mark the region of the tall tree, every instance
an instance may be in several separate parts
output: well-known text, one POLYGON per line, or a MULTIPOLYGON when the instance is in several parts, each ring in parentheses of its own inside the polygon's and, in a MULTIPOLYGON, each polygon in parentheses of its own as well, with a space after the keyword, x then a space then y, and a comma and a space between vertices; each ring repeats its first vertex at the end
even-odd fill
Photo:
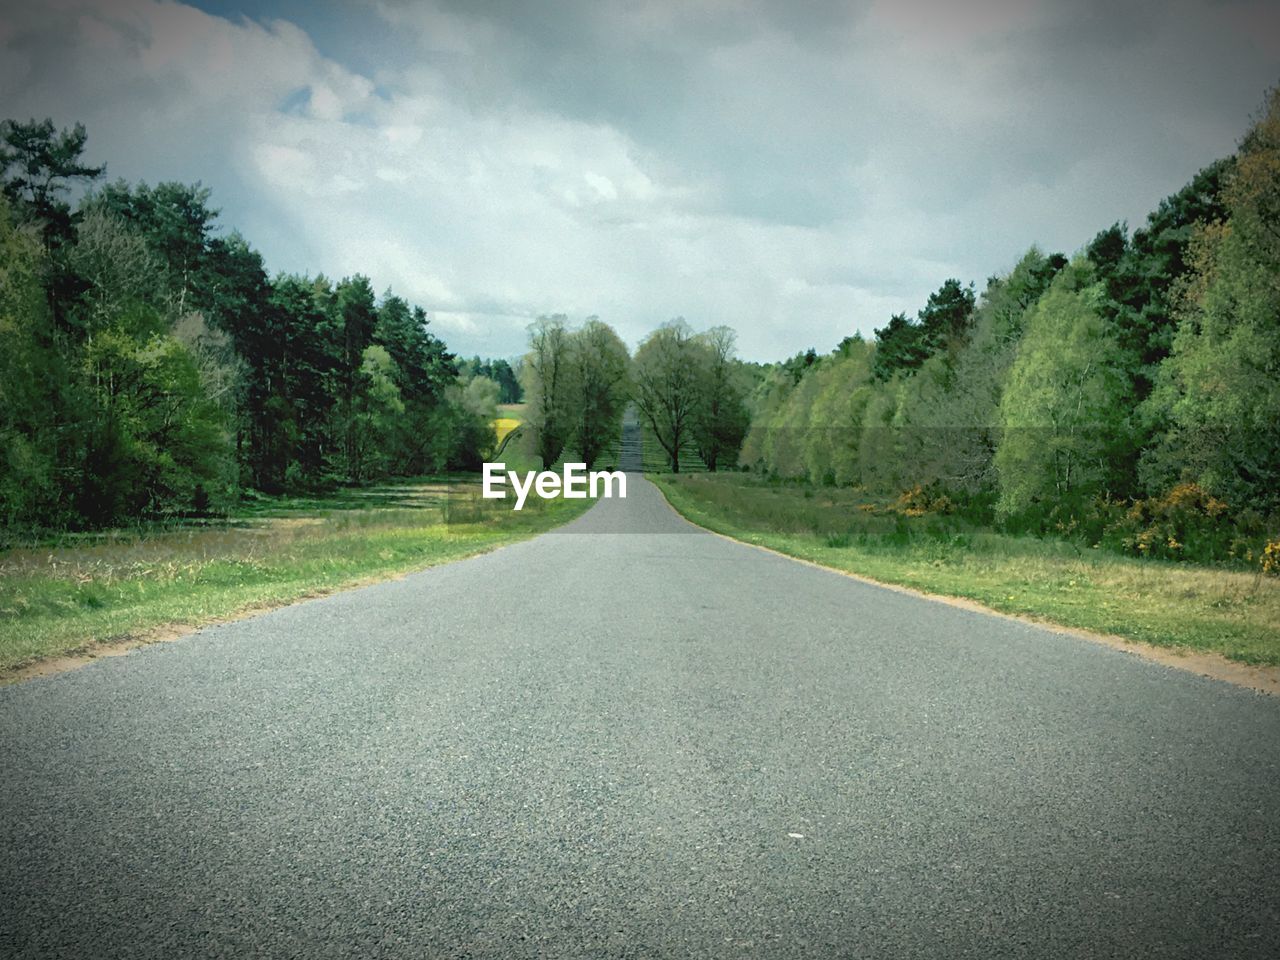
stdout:
POLYGON ((735 356, 736 334, 728 326, 717 326, 696 337, 701 353, 693 433, 699 455, 708 469, 713 472, 726 461, 735 461, 745 435, 749 420, 735 356))
POLYGON ((959 280, 953 278, 945 281, 940 288, 929 296, 926 306, 919 311, 921 344, 929 355, 958 347, 968 330, 972 319, 975 303, 974 285, 962 286, 959 280))
POLYGON ((627 383, 630 359, 626 346, 613 328, 596 317, 589 317, 581 328, 571 334, 571 373, 570 402, 573 420, 573 441, 578 454, 588 467, 593 466, 603 450, 619 437, 623 412, 627 397, 627 383))
POLYGON ((1097 306, 1104 293, 1089 262, 1082 258, 1063 271, 1029 314, 1023 338, 1000 402, 1001 439, 995 458, 1000 490, 999 510, 1006 516, 1047 514, 1056 507, 1077 508, 1094 496, 1118 493, 1116 461, 1129 448, 1129 385, 1121 350, 1109 323, 1100 314, 1097 306))
POLYGON ((1046 256, 1033 246, 1006 277, 991 277, 963 340, 945 352, 931 356, 900 390, 894 420, 896 455, 904 474, 920 485, 937 484, 956 492, 975 493, 994 486, 993 459, 999 434, 997 410, 1009 370, 1015 357, 1027 310, 1038 301, 1067 260, 1060 253, 1046 256))
POLYGON ((1178 327, 1169 358, 1160 366, 1155 389, 1145 407, 1151 418, 1169 425, 1143 459, 1142 470, 1149 489, 1159 490, 1178 480, 1192 480, 1236 506, 1280 511, 1280 283, 1280 87, 1270 93, 1266 110, 1241 143, 1236 173, 1225 195, 1229 220, 1201 227, 1191 248, 1192 270, 1178 312, 1178 327))
MULTIPOLYGON (((142 182, 132 186, 118 179, 88 198, 86 209, 105 209, 133 227, 145 240, 153 256, 164 265, 166 273, 167 312, 175 319, 195 310, 209 310, 218 282, 214 260, 210 256, 217 210, 209 205, 210 191, 199 184, 164 182, 152 187, 142 182)), ((227 254, 233 256, 240 251, 228 250, 227 254)), ((231 247, 247 245, 230 242, 231 247)))
POLYGON ((273 333, 270 360, 263 367, 265 373, 263 415, 251 439, 256 482, 267 490, 301 486, 318 481, 325 462, 330 459, 329 425, 334 404, 333 382, 337 375, 339 360, 331 332, 328 305, 331 293, 326 282, 295 275, 280 275, 273 282, 264 327, 273 333))
POLYGON ((573 431, 573 419, 571 401, 571 345, 566 315, 540 316, 529 328, 530 348, 522 367, 528 399, 527 421, 534 432, 537 450, 544 467, 549 467, 559 459, 573 431))
POLYGON ((441 340, 430 332, 428 318, 422 307, 412 306, 388 290, 378 308, 373 340, 387 350, 395 365, 399 388, 407 400, 429 404, 442 402, 446 390, 460 373, 458 365, 441 340))
MULTIPOLYGON (((1135 396, 1140 400, 1150 394, 1158 365, 1170 352, 1176 327, 1175 310, 1176 292, 1190 265, 1190 243, 1200 225, 1224 221, 1227 215, 1224 193, 1237 163, 1234 157, 1214 162, 1198 172, 1184 188, 1164 199, 1146 219, 1146 224, 1129 238, 1124 224, 1116 224, 1098 234, 1086 250, 1107 292, 1098 309, 1113 323, 1120 345, 1127 353, 1133 376, 1135 396)), ((1149 426, 1148 433, 1161 428, 1154 424, 1149 426)))
POLYGON ((49 335, 49 307, 42 284, 45 253, 36 237, 16 224, 9 201, 0 195, 0 525, 4 532, 41 525, 70 526, 77 522, 71 507, 81 478, 74 466, 82 461, 83 432, 77 428, 84 417, 88 399, 78 372, 59 341, 49 335))
POLYGON ((896 371, 916 369, 929 353, 919 324, 909 319, 904 312, 892 315, 886 327, 874 330, 877 347, 873 363, 874 374, 878 380, 887 381, 896 371))
POLYGON ((636 404, 665 452, 672 472, 679 473, 681 453, 691 440, 698 399, 700 367, 699 347, 689 326, 683 318, 676 318, 664 324, 648 336, 637 349, 634 366, 635 398, 636 404))
POLYGON ((365 368, 365 351, 371 344, 378 317, 373 289, 367 277, 355 275, 340 282, 334 290, 331 307, 338 351, 338 381, 341 424, 339 430, 343 460, 342 471, 350 482, 359 482, 358 435, 361 420, 356 416, 356 406, 359 395, 369 387, 368 372, 365 368))
POLYGON ((52 120, 37 121, 33 119, 25 123, 7 119, 0 126, 0 176, 3 180, 3 192, 18 213, 20 221, 39 223, 47 249, 57 247, 72 239, 74 219, 69 203, 64 199, 73 181, 91 182, 103 174, 106 166, 91 166, 81 160, 87 137, 84 126, 78 123, 70 130, 56 130, 52 120))

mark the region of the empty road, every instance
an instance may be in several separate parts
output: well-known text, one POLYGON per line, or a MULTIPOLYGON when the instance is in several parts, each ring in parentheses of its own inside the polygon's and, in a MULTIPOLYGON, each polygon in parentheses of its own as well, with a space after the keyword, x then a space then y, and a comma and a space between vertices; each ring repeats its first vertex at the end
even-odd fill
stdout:
POLYGON ((1280 700, 1150 663, 1083 640, 864 584, 705 534, 674 516, 652 485, 633 474, 627 500, 603 502, 565 529, 476 558, 214 628, 62 675, 0 687, 0 957, 637 957, 1272 957, 1280 955, 1280 700))

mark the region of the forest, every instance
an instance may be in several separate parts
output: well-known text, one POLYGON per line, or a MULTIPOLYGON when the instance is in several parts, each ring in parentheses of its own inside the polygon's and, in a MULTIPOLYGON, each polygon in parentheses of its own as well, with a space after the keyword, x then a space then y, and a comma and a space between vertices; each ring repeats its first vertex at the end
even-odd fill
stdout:
POLYGON ((493 404, 518 397, 519 386, 507 361, 457 361, 430 329, 425 311, 388 290, 378 296, 367 276, 268 275, 261 257, 237 231, 221 235, 209 192, 198 184, 102 182, 104 170, 82 161, 87 134, 82 126, 60 131, 49 121, 4 122, 0 135, 0 443, 0 524, 7 532, 90 529, 154 518, 225 513, 245 491, 290 492, 477 467, 492 441, 493 404), (67 197, 75 187, 84 192, 73 208, 67 197))
POLYGON ((429 329, 426 312, 388 290, 379 296, 367 277, 268 276, 261 257, 238 232, 221 235, 208 191, 198 185, 103 183, 103 170, 83 163, 84 127, 58 131, 51 121, 3 124, 0 214, 0 521, 7 530, 96 528, 147 517, 223 512, 247 491, 280 492, 476 468, 492 449, 494 405, 523 402, 530 449, 547 468, 571 453, 591 466, 617 438, 624 407, 633 402, 668 471, 743 469, 777 481, 859 489, 898 500, 915 513, 954 513, 1007 531, 1062 535, 1144 556, 1280 567, 1280 288, 1280 92, 1272 92, 1235 153, 1204 168, 1131 231, 1124 222, 1108 226, 1072 257, 1031 246, 1010 271, 976 286, 947 278, 913 317, 896 313, 868 339, 854 333, 824 356, 811 349, 769 366, 738 360, 733 330, 720 325, 698 334, 680 317, 656 328, 631 352, 614 328, 594 316, 575 326, 563 314, 541 316, 530 326, 528 354, 518 361, 455 358, 429 329))
POLYGON ((1009 273, 989 278, 982 290, 948 278, 913 317, 893 315, 872 339, 850 336, 827 356, 809 350, 770 368, 751 398, 752 420, 739 456, 744 466, 780 480, 855 487, 893 497, 914 513, 956 513, 1015 532, 1054 533, 1144 556, 1246 564, 1280 573, 1280 340, 1280 92, 1274 90, 1235 154, 1205 167, 1131 232, 1123 222, 1106 227, 1074 257, 1030 247, 1009 273))

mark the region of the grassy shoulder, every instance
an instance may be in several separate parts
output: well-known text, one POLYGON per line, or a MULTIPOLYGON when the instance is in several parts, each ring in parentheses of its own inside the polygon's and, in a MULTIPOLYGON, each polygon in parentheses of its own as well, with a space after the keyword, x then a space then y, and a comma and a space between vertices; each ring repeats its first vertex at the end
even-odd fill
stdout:
POLYGON ((533 500, 519 513, 498 502, 479 500, 474 482, 440 480, 344 492, 325 498, 270 498, 246 506, 241 515, 224 524, 145 531, 122 531, 6 550, 0 554, 0 676, 45 659, 78 654, 168 628, 197 626, 480 553, 545 531, 583 513, 591 501, 533 500))
POLYGON ((906 516, 886 504, 869 500, 853 491, 777 485, 745 474, 678 475, 651 476, 677 511, 693 522, 717 532, 825 566, 932 593, 973 600, 995 610, 1166 647, 1219 654, 1247 664, 1280 666, 1280 578, 1233 570, 1127 557, 1062 540, 1016 537, 981 528, 967 529, 953 517, 906 516))

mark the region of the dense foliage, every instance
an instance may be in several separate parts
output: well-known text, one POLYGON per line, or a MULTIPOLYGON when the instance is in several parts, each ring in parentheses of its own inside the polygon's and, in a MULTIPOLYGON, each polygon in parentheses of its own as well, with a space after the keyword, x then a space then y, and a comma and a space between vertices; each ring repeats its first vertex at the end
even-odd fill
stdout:
POLYGON ((597 317, 588 317, 578 329, 571 328, 565 315, 540 316, 529 328, 530 350, 521 363, 524 394, 528 402, 525 419, 531 430, 535 449, 545 468, 553 465, 571 449, 588 467, 593 466, 607 447, 619 436, 622 417, 629 393, 630 355, 624 343, 612 328, 597 317))
POLYGON ((779 478, 858 486, 890 495, 924 490, 927 499, 1020 529, 1069 532, 1145 555, 1258 561, 1280 517, 1280 109, 1280 92, 1274 92, 1235 156, 1212 164, 1159 206, 1131 236, 1122 223, 1104 230, 1073 260, 1032 248, 1007 276, 991 278, 981 295, 949 278, 914 319, 895 314, 870 342, 848 337, 831 355, 802 354, 772 368, 751 398, 752 422, 741 453, 741 463, 779 478))
POLYGON ((457 363, 428 328, 426 313, 389 292, 377 298, 368 278, 357 275, 333 282, 322 276, 267 275, 260 257, 239 234, 219 235, 208 191, 197 185, 112 183, 93 188, 103 171, 80 162, 85 130, 56 131, 52 122, 6 122, 0 129, 0 497, 0 523, 6 528, 87 528, 144 518, 224 509, 244 488, 279 491, 476 466, 492 441, 492 396, 460 381, 457 363), (92 185, 74 209, 66 198, 76 181, 92 185))
POLYGON ((728 327, 716 327, 697 335, 682 318, 677 318, 659 327, 640 344, 634 361, 635 401, 643 419, 664 452, 671 472, 680 473, 681 457, 694 452, 709 471, 716 471, 721 464, 732 463, 744 436, 749 421, 745 403, 745 370, 734 358, 735 335, 728 327))
POLYGON ((515 404, 524 401, 523 388, 519 380, 517 371, 507 359, 486 359, 476 356, 468 360, 460 360, 458 365, 461 376, 469 380, 476 377, 483 377, 492 381, 498 386, 498 403, 515 404))

